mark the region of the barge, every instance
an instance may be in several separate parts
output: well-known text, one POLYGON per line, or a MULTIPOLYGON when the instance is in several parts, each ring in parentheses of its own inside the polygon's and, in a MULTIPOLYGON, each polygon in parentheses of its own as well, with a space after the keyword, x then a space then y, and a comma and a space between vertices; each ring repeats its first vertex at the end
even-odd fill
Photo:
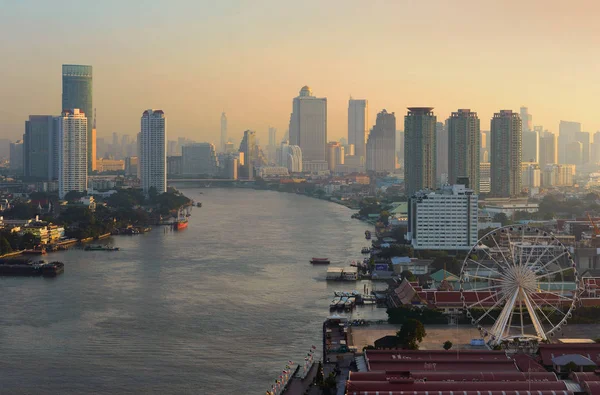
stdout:
POLYGON ((64 264, 61 262, 54 262, 48 263, 44 261, 32 262, 25 260, 19 260, 15 259, 13 260, 7 260, 0 263, 0 276, 35 276, 54 277, 64 272, 64 264))
POLYGON ((310 261, 311 264, 323 264, 327 265, 331 263, 330 262, 329 258, 317 258, 313 257, 310 261))

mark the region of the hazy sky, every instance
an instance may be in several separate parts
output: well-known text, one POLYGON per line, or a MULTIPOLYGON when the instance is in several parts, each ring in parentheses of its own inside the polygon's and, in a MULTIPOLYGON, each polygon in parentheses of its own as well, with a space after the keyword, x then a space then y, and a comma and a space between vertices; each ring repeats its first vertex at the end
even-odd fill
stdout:
POLYGON ((533 115, 533 123, 557 132, 559 119, 579 121, 589 133, 600 129, 600 26, 598 19, 600 4, 595 0, 566 1, 552 0, 429 0, 231 0, 150 0, 140 1, 118 0, 77 1, 55 0, 0 0, 0 137, 20 138, 28 114, 58 114, 61 109, 61 64, 66 63, 92 64, 94 68, 94 104, 98 113, 98 136, 106 136, 113 132, 135 134, 139 129, 139 118, 145 108, 161 108, 167 113, 169 138, 184 136, 200 141, 218 142, 220 113, 224 110, 229 116, 229 134, 237 145, 244 129, 254 129, 265 143, 269 124, 278 128, 280 137, 287 129, 292 100, 304 84, 311 86, 316 96, 328 98, 328 139, 346 137, 348 96, 369 99, 371 125, 381 108, 396 112, 398 129, 402 129, 406 106, 433 106, 440 121, 459 108, 470 108, 480 114, 483 129, 489 129, 489 119, 498 109, 515 109, 525 104, 533 115))

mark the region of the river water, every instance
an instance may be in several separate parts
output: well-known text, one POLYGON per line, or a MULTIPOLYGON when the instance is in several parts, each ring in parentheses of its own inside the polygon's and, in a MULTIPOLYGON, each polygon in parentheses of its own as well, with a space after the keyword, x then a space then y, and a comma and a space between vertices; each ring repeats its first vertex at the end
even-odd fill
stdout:
MULTIPOLYGON (((104 394, 155 393, 170 394, 264 394, 289 360, 301 361, 311 346, 321 344, 321 324, 329 313, 328 307, 333 291, 345 287, 324 282, 326 267, 309 265, 310 256, 331 257, 333 266, 343 266, 360 257, 360 248, 366 245, 364 238, 365 223, 350 219, 351 211, 343 206, 294 194, 238 189, 186 189, 185 195, 203 203, 203 207, 193 209, 188 228, 177 233, 158 227, 146 235, 113 237, 106 242, 121 248, 118 252, 91 252, 78 249, 51 254, 47 259, 64 261, 66 273, 56 278, 0 278, 0 393, 57 394, 99 393, 104 394)), ((382 316, 383 310, 368 306, 358 314, 382 316)), ((345 291, 356 287, 348 284, 345 291)))

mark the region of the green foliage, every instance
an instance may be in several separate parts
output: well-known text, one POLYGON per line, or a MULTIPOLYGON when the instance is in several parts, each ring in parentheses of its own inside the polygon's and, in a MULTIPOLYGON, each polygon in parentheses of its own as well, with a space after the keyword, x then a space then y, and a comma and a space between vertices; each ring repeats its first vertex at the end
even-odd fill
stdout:
POLYGON ((40 240, 36 236, 29 232, 26 232, 21 236, 20 241, 19 249, 32 249, 36 246, 40 244, 40 240))
POLYGON ((426 335, 426 331, 422 322, 415 319, 408 319, 403 325, 402 323, 402 328, 398 331, 396 335, 403 346, 404 349, 414 350, 418 350, 419 346, 418 344, 421 342, 426 335))
POLYGON ((452 348, 453 344, 451 341, 448 340, 444 342, 443 347, 446 350, 450 350, 452 348))
POLYGON ((388 248, 383 248, 378 255, 382 258, 391 258, 397 256, 404 256, 413 257, 414 253, 412 247, 408 245, 393 244, 388 248))
POLYGON ((400 275, 402 279, 407 279, 407 280, 412 282, 417 280, 416 276, 410 271, 408 270, 402 271, 400 275))
POLYGON ((507 216, 503 213, 498 213, 493 216, 493 222, 499 222, 503 225, 502 226, 508 225, 511 222, 507 216))
POLYGON ((389 218, 390 214, 388 211, 384 210, 380 212, 380 217, 379 219, 386 227, 389 223, 389 218))
POLYGON ((425 324, 447 324, 447 319, 441 310, 426 308, 420 308, 409 306, 399 306, 401 307, 389 308, 387 309, 388 319, 388 323, 393 324, 403 324, 409 320, 417 320, 425 324))
POLYGON ((33 205, 33 204, 21 202, 16 202, 18 203, 14 203, 10 209, 3 212, 2 214, 5 219, 29 219, 34 218, 37 214, 37 206, 33 205))
POLYGON ((572 361, 570 362, 564 366, 564 370, 567 372, 574 372, 579 371, 579 366, 573 362, 572 361))
POLYGON ((8 254, 9 253, 13 252, 13 250, 8 240, 4 237, 1 237, 0 235, 0 255, 8 254))
POLYGON ((360 202, 359 207, 360 205, 359 215, 363 217, 365 217, 369 215, 370 214, 379 214, 381 211, 381 206, 378 200, 374 198, 365 198, 360 202))
POLYGON ((79 192, 74 190, 69 192, 65 195, 64 200, 71 202, 79 200, 82 197, 86 196, 86 193, 84 192, 79 192))

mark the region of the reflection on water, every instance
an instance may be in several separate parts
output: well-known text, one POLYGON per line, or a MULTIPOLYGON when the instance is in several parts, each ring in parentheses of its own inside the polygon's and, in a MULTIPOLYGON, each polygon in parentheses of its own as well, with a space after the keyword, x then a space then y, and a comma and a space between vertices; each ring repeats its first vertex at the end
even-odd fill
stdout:
MULTIPOLYGON (((0 278, 2 309, 0 316, 0 381, 3 393, 173 393, 262 394, 289 359, 302 359, 307 349, 320 341, 320 328, 335 290, 352 290, 355 286, 347 284, 328 284, 324 281, 326 266, 311 266, 308 262, 313 255, 330 257, 335 267, 360 258, 360 248, 367 244, 364 238, 365 225, 350 218, 351 211, 342 206, 297 195, 263 191, 224 189, 188 189, 183 193, 204 204, 202 208, 194 208, 188 229, 178 232, 155 229, 146 235, 114 237, 109 241, 122 249, 117 252, 71 250, 53 254, 50 258, 65 262, 65 274, 54 279, 36 278, 0 278)), ((385 311, 366 305, 356 313, 360 318, 383 317, 385 311)))

